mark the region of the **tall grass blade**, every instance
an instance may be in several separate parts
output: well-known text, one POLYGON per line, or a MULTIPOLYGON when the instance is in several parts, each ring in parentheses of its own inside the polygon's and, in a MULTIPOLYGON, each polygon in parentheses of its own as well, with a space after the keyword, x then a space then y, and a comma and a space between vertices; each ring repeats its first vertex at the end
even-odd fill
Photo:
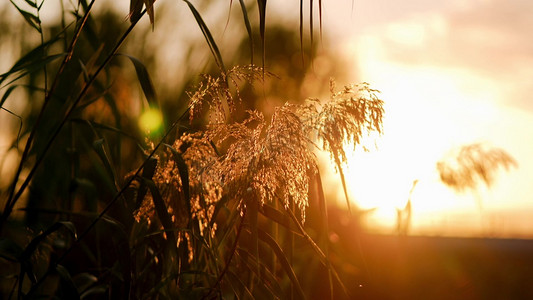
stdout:
POLYGON ((322 42, 322 0, 319 0, 319 19, 320 35, 320 39, 322 42))
POLYGON ((248 270, 254 273, 257 277, 262 279, 261 282, 266 289, 270 292, 271 296, 277 299, 283 299, 283 290, 280 285, 274 274, 262 263, 262 260, 257 260, 250 255, 245 249, 240 248, 235 255, 246 264, 248 270), (256 273, 258 269, 261 273, 256 273))
POLYGON ((303 0, 300 0, 299 21, 299 30, 300 46, 300 50, 302 62, 302 67, 304 64, 304 56, 303 37, 303 16, 304 18, 303 9, 303 0))
POLYGON ((309 0, 309 10, 310 8, 309 15, 309 21, 310 29, 309 27, 310 33, 310 37, 311 49, 313 46, 313 30, 314 32, 313 23, 313 6, 314 0, 309 0))
POLYGON ((351 208, 350 200, 348 195, 346 183, 344 174, 340 160, 336 158, 335 160, 338 168, 338 171, 340 176, 344 194, 348 209, 348 210, 350 214, 352 213, 351 208))
POLYGON ((20 86, 21 85, 12 85, 6 90, 4 94, 0 100, 0 108, 3 108, 3 106, 5 102, 9 96, 13 91, 16 88, 20 86))
POLYGON ((246 207, 251 236, 251 243, 250 247, 251 253, 255 258, 259 259, 259 250, 258 227, 258 216, 259 204, 257 200, 252 198, 252 201, 248 201, 246 207))
POLYGON ((169 241, 170 246, 177 254, 177 239, 174 232, 174 227, 172 223, 172 220, 169 214, 165 203, 158 188, 155 184, 153 180, 145 179, 144 180, 150 191, 155 209, 158 217, 165 230, 165 233, 169 241))
POLYGON ((12 67, 9 71, 0 75, 0 85, 6 77, 14 73, 27 68, 42 59, 45 48, 51 45, 56 42, 60 38, 57 36, 39 45, 19 59, 12 67))
MULTIPOLYGON (((230 271, 228 271, 228 274, 231 278, 232 279, 227 282, 232 283, 237 283, 241 289, 245 292, 246 297, 243 298, 245 299, 255 299, 252 292, 248 289, 247 285, 242 282, 241 277, 234 273, 230 271)), ((232 287, 232 288, 237 296, 239 294, 236 290, 236 289, 232 287)))
POLYGON ((216 63, 219 68, 226 74, 226 69, 224 65, 223 60, 217 45, 211 33, 210 32, 208 27, 203 20, 201 16, 192 3, 187 0, 183 0, 185 1, 189 7, 194 17, 204 36, 213 55, 216 63))
POLYGON ((116 189, 112 192, 116 192, 117 189, 118 191, 119 185, 117 179, 116 173, 110 158, 104 146, 105 141, 102 137, 102 139, 95 140, 93 143, 93 148, 97 154, 104 165, 105 168, 112 180, 116 189))
POLYGON ((15 117, 19 120, 19 127, 16 138, 16 143, 14 143, 17 147, 18 149, 18 144, 19 142, 22 129, 23 125, 22 117, 9 110, 5 108, 0 106, 0 110, 3 110, 15 117))
POLYGON ((164 145, 169 148, 172 153, 174 161, 177 165, 180 178, 182 183, 182 187, 185 197, 185 202, 188 210, 189 218, 191 218, 191 209, 190 204, 191 200, 190 195, 189 174, 187 165, 182 155, 175 149, 171 145, 165 144, 164 145))
POLYGON ((153 107, 158 107, 158 101, 157 97, 152 81, 146 68, 142 62, 138 59, 132 56, 126 54, 118 53, 116 55, 124 56, 130 59, 133 64, 139 81, 141 85, 142 89, 149 104, 153 107))
MULTIPOLYGON (((19 75, 7 83, 3 86, 0 86, 0 89, 27 75, 40 70, 46 65, 57 59, 66 55, 65 53, 60 53, 62 54, 58 54, 42 57, 38 57, 38 59, 30 61, 25 60, 23 63, 19 64, 20 60, 7 72, 0 75, 0 85, 11 75, 16 73, 20 73, 19 75)), ((32 51, 31 55, 32 54, 37 54, 32 51)), ((25 56, 23 58, 30 58, 25 56)))
POLYGON ((25 0, 26 3, 32 7, 37 9, 38 8, 36 2, 29 0, 25 0))
POLYGON ((135 23, 140 19, 141 15, 142 8, 144 3, 143 0, 130 0, 130 5, 129 18, 131 23, 135 23))
POLYGON ((265 204, 260 208, 260 213, 266 217, 270 220, 279 224, 283 226, 294 234, 301 236, 299 232, 297 227, 284 215, 284 213, 273 207, 267 204, 265 204))
POLYGON ((35 29, 40 33, 42 33, 40 23, 41 25, 41 20, 36 16, 28 12, 23 10, 16 5, 12 0, 10 0, 10 1, 15 8, 20 12, 28 24, 35 29))
POLYGON ((118 128, 108 125, 100 123, 94 121, 86 120, 78 118, 73 118, 69 121, 75 123, 89 126, 91 128, 104 130, 116 133, 133 140, 136 141, 139 146, 140 151, 141 149, 141 144, 137 137, 122 130, 118 128))
MULTIPOLYGON (((322 264, 330 269, 333 275, 337 281, 340 285, 346 295, 349 296, 348 290, 344 284, 341 280, 340 277, 331 264, 328 258, 314 241, 307 233, 302 225, 294 213, 290 209, 286 209, 287 214, 288 214, 295 224, 299 228, 300 232, 304 237, 305 239, 312 247, 317 254, 322 264)), ((281 204, 282 202, 281 198, 277 197, 281 204)))
POLYGON ((157 160, 154 158, 150 158, 148 159, 147 159, 143 168, 142 175, 141 175, 144 180, 142 180, 141 179, 139 188, 137 192, 137 197, 136 202, 135 209, 138 209, 141 205, 143 201, 148 190, 147 189, 146 181, 145 180, 151 180, 153 177, 155 173, 157 165, 157 160))
POLYGON ((67 269, 63 266, 58 264, 57 266, 56 264, 56 271, 59 276, 60 280, 60 289, 61 295, 67 299, 80 299, 80 296, 72 278, 70 274, 67 269))
POLYGON ((316 190, 318 198, 319 209, 321 213, 323 230, 324 230, 325 250, 325 254, 327 259, 328 267, 328 281, 330 292, 331 299, 334 299, 333 294, 333 284, 331 268, 331 264, 329 258, 329 223, 328 218, 327 207, 319 169, 315 176, 315 182, 317 190, 316 190))
POLYGON ((3 238, 0 238, 0 258, 13 262, 15 262, 19 259, 23 252, 24 251, 20 246, 10 239, 5 237, 1 237, 3 238))
POLYGON ((274 239, 267 233, 261 229, 259 229, 258 232, 259 239, 266 243, 273 251, 276 256, 282 267, 289 277, 293 286, 301 299, 305 299, 305 295, 302 288, 290 263, 287 257, 283 251, 274 239))
POLYGON ((260 33, 262 49, 262 58, 263 78, 264 78, 265 63, 266 57, 265 34, 266 13, 266 6, 267 0, 257 0, 259 12, 260 20, 260 33))
POLYGON ((144 0, 144 2, 146 9, 146 13, 148 14, 152 28, 152 31, 154 27, 155 17, 154 13, 155 14, 153 6, 155 0, 144 0))
POLYGON ((30 258, 30 257, 35 251, 40 243, 45 240, 46 237, 64 227, 69 231, 74 238, 78 238, 74 224, 72 222, 64 221, 56 222, 45 231, 34 238, 32 240, 26 247, 23 252, 21 256, 21 260, 26 260, 30 258))
POLYGON ((239 0, 240 5, 243 15, 244 21, 248 36, 250 47, 251 63, 253 66, 254 62, 254 47, 253 36, 251 26, 248 15, 246 6, 245 5, 244 0, 239 0))

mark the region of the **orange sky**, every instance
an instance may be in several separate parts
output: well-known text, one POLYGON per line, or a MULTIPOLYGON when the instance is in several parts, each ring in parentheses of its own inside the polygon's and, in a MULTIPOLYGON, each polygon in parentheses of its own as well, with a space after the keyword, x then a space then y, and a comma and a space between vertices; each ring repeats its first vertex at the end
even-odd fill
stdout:
POLYGON ((378 142, 379 150, 373 153, 357 152, 352 159, 349 172, 352 194, 362 208, 379 207, 366 223, 374 230, 392 231, 396 216, 395 207, 401 207, 405 204, 413 179, 421 179, 413 195, 413 217, 412 234, 429 234, 499 236, 533 236, 533 188, 531 184, 533 167, 533 105, 530 96, 533 91, 533 43, 530 37, 533 21, 530 17, 533 3, 525 1, 450 1, 439 4, 427 1, 406 1, 396 2, 382 1, 356 1, 353 12, 349 11, 350 1, 326 9, 325 23, 328 29, 328 46, 334 45, 353 67, 352 77, 358 80, 370 82, 374 88, 379 89, 386 103, 385 134, 378 142), (450 148, 473 142, 482 142, 504 149, 516 159, 519 167, 500 173, 492 189, 481 188, 477 194, 457 195, 439 182, 435 164, 450 148), (476 201, 477 197, 482 199, 481 210, 476 201))

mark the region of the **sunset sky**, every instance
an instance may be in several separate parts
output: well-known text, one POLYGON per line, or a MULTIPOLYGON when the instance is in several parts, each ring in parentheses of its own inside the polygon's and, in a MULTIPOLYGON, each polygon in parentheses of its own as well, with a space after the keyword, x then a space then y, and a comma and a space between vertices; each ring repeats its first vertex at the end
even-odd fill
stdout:
POLYGON ((526 1, 447 1, 442 3, 431 1, 355 1, 353 12, 349 1, 326 7, 324 22, 328 38, 328 46, 333 47, 347 59, 353 67, 352 78, 367 82, 380 91, 385 104, 385 134, 377 142, 379 149, 370 153, 358 152, 354 154, 349 166, 349 179, 353 197, 361 208, 378 207, 377 211, 370 216, 367 224, 369 228, 385 232, 393 230, 396 216, 395 207, 404 207, 413 179, 421 180, 413 195, 413 222, 411 232, 415 234, 475 235, 488 236, 531 236, 533 232, 533 187, 531 183, 533 167, 533 101, 529 98, 533 91, 533 42, 531 36, 533 3, 526 1), (480 142, 503 149, 516 159, 519 167, 499 172, 494 186, 490 190, 482 186, 477 193, 457 194, 440 183, 435 165, 451 148, 475 142, 480 142))

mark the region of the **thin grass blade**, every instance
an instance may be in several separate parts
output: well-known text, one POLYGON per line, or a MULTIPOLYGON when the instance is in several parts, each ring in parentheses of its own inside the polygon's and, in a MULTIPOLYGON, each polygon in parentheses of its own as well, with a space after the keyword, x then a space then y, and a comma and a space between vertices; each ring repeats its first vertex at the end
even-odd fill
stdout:
POLYGON ((299 23, 299 30, 300 46, 300 50, 302 62, 302 67, 304 64, 304 56, 303 37, 303 0, 300 0, 299 23))
POLYGON ((70 274, 67 269, 63 266, 59 264, 57 265, 56 266, 56 271, 59 276, 60 280, 60 286, 59 286, 62 296, 66 299, 80 299, 80 296, 72 278, 70 274))
POLYGON ((155 0, 144 0, 144 2, 146 9, 146 13, 148 14, 150 21, 151 27, 152 25, 152 31, 154 27, 155 17, 155 12, 153 6, 155 0))
MULTIPOLYGON (((348 290, 344 284, 341 280, 340 277, 333 267, 329 261, 327 257, 320 248, 314 241, 307 233, 298 219, 294 213, 290 209, 286 209, 286 212, 297 226, 307 242, 310 244, 317 254, 322 264, 327 267, 331 270, 332 274, 340 285, 346 295, 349 296, 348 290)), ((281 202, 281 198, 278 197, 278 201, 281 202)))
POLYGON ((163 144, 172 151, 173 158, 177 165, 180 178, 182 183, 182 188, 185 196, 185 200, 188 210, 189 218, 193 217, 190 214, 191 210, 190 203, 191 202, 190 195, 189 176, 188 167, 184 159, 180 153, 169 144, 163 144))
POLYGON ((86 125, 92 128, 96 128, 116 133, 134 140, 138 142, 139 146, 141 144, 140 143, 137 138, 133 135, 126 132, 118 128, 104 124, 92 121, 82 119, 78 118, 73 118, 68 121, 70 121, 74 123, 86 125))
POLYGON ((36 2, 29 0, 25 0, 26 3, 32 7, 37 9, 38 8, 36 2))
POLYGON ((5 73, 0 75, 0 85, 11 75, 20 72, 20 74, 10 81, 4 85, 0 87, 0 89, 27 75, 37 71, 41 70, 43 66, 47 65, 53 61, 57 59, 66 55, 65 53, 60 53, 62 54, 57 54, 48 56, 32 61, 28 61, 24 64, 18 65, 13 66, 12 69, 5 73))
POLYGON ((141 15, 142 8, 144 3, 143 4, 143 0, 130 0, 130 5, 129 18, 131 23, 135 23, 140 19, 141 15))
POLYGON ((104 145, 105 141, 104 139, 98 139, 93 142, 93 148, 99 157, 111 178, 117 189, 119 188, 119 185, 116 179, 117 179, 116 173, 110 158, 106 150, 104 145))
POLYGON ((279 261, 282 267, 289 277, 298 295, 301 299, 305 299, 305 295, 296 275, 294 270, 291 266, 287 257, 283 251, 274 239, 267 233, 260 228, 258 231, 258 237, 264 242, 272 249, 279 261))
MULTIPOLYGON (((31 13, 28 12, 23 10, 16 5, 12 0, 10 0, 10 1, 15 8, 20 12, 28 24, 35 29, 40 33, 41 33, 41 28, 40 23, 41 25, 41 20, 36 16, 31 13)), ((31 5, 35 7, 34 5, 30 4, 31 5)))
POLYGON ((219 68, 226 74, 226 69, 224 65, 222 57, 217 45, 211 33, 210 32, 208 27, 203 20, 201 16, 192 3, 187 0, 184 0, 189 7, 194 17, 204 36, 213 55, 216 63, 219 68))
POLYGON ((175 236, 174 229, 171 218, 167 210, 167 208, 159 190, 159 189, 152 180, 145 179, 144 182, 148 187, 152 196, 153 203, 158 217, 165 230, 166 235, 168 239, 172 249, 177 253, 177 240, 175 236))
POLYGON ((311 49, 313 46, 313 36, 314 30, 313 25, 313 6, 314 0, 309 0, 309 10, 310 8, 309 15, 309 21, 310 29, 309 27, 310 33, 310 37, 311 49))
POLYGON ((252 201, 248 201, 246 211, 247 209, 247 215, 248 221, 250 228, 251 238, 250 251, 253 256, 257 259, 259 259, 259 254, 258 223, 258 216, 259 204, 257 200, 252 198, 252 201))
POLYGON ((322 0, 319 0, 319 19, 320 35, 320 39, 322 42, 322 35, 323 37, 322 32, 322 0))
POLYGON ((38 246, 46 237, 64 227, 69 231, 74 238, 78 238, 74 224, 72 222, 64 221, 56 222, 45 231, 34 238, 32 240, 26 247, 20 258, 23 260, 29 259, 32 254, 34 253, 38 246))
POLYGON ((244 0, 239 0, 240 5, 243 15, 245 25, 247 32, 250 45, 251 64, 253 65, 254 63, 254 47, 253 36, 251 26, 248 15, 246 6, 245 5, 244 0))
POLYGON ((249 271, 254 273, 257 277, 262 279, 261 282, 264 286, 270 293, 272 297, 273 296, 277 299, 283 299, 283 290, 280 285, 278 281, 272 272, 259 260, 254 259, 245 249, 239 248, 236 254, 236 257, 243 261, 247 267, 249 271), (258 269, 261 273, 256 273, 258 269))
POLYGON ((141 175, 144 180, 142 180, 141 179, 139 188, 137 192, 137 196, 135 209, 138 209, 141 205, 147 192, 146 180, 152 180, 150 179, 152 179, 156 169, 157 165, 157 161, 155 158, 151 158, 146 161, 146 162, 143 169, 142 175, 141 175))
POLYGON ((12 262, 16 262, 23 252, 23 250, 20 246, 10 239, 8 238, 3 237, 1 238, 0 239, 0 257, 4 259, 12 262))
POLYGON ((267 0, 257 0, 259 12, 260 20, 260 33, 262 48, 262 59, 263 77, 264 79, 265 60, 266 56, 265 49, 266 51, 265 40, 265 33, 266 13, 266 6, 267 0))
MULTIPOLYGON (((252 292, 250 291, 246 285, 242 282, 240 277, 236 274, 230 271, 228 271, 228 274, 231 278, 231 280, 227 281, 231 284, 232 283, 237 283, 241 289, 245 292, 246 298, 247 299, 255 299, 252 292)), ((232 288, 237 296, 237 292, 236 289, 232 287, 232 288)))
POLYGON ((327 259, 326 261, 328 265, 328 281, 330 292, 331 299, 333 299, 333 290, 332 269, 329 257, 329 226, 327 208, 324 191, 323 190, 322 182, 319 169, 315 176, 315 184, 317 189, 316 191, 319 205, 319 209, 321 213, 322 223, 324 234, 325 254, 327 259))
POLYGON ((297 227, 288 219, 284 213, 269 205, 265 204, 260 208, 260 213, 266 217, 270 220, 279 224, 283 226, 287 229, 293 233, 298 235, 301 236, 299 232, 297 227))
POLYGON ((138 59, 132 56, 125 54, 118 53, 117 55, 124 56, 130 59, 133 64, 135 68, 136 73, 144 94, 150 106, 154 107, 158 107, 158 101, 157 97, 152 81, 146 68, 142 62, 138 59))

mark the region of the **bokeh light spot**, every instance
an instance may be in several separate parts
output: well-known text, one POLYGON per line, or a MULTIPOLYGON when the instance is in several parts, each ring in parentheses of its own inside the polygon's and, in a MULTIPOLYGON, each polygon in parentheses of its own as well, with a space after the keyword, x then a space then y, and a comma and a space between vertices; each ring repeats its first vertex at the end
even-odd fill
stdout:
POLYGON ((140 115, 139 122, 139 126, 141 130, 147 133, 155 133, 159 132, 162 128, 163 122, 163 118, 161 113, 159 109, 153 108, 149 108, 140 115))

